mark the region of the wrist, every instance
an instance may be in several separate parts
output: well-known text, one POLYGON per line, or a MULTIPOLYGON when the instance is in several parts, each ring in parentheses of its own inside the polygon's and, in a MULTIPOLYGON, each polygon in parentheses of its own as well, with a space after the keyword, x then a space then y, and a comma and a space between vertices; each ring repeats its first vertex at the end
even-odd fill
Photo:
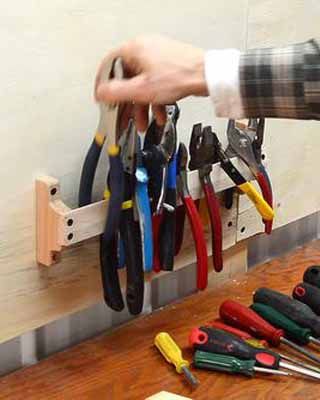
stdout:
POLYGON ((208 96, 209 94, 205 76, 205 55, 204 51, 199 51, 199 54, 193 58, 185 72, 185 76, 183 80, 186 96, 192 95, 197 96, 208 96))

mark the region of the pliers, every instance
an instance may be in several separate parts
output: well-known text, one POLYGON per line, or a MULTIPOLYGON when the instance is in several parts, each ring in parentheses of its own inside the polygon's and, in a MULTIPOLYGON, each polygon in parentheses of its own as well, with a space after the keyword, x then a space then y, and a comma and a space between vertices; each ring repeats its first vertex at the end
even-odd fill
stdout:
POLYGON ((161 270, 172 270, 174 262, 175 236, 176 185, 176 159, 175 155, 176 145, 176 125, 179 115, 179 109, 177 104, 166 106, 167 118, 165 126, 161 129, 154 120, 149 127, 146 135, 143 153, 143 159, 148 171, 150 178, 149 194, 152 201, 153 218, 154 270, 157 272, 161 270))
MULTIPOLYGON (((259 121, 255 119, 250 119, 247 127, 243 129, 238 128, 234 120, 230 120, 228 124, 227 133, 229 144, 228 143, 227 153, 231 155, 235 154, 243 160, 249 168, 259 184, 263 197, 268 204, 272 207, 273 205, 273 196, 271 183, 267 172, 262 162, 261 150, 263 141, 264 129, 264 119, 260 117, 259 121)), ((265 233, 270 234, 272 230, 272 220, 263 220, 265 227, 265 233)))
POLYGON ((178 168, 179 172, 177 176, 177 186, 180 197, 190 222, 192 233, 196 248, 197 262, 197 287, 199 290, 203 290, 207 287, 208 279, 208 257, 205 237, 201 219, 196 206, 189 192, 187 180, 187 170, 188 154, 186 146, 182 143, 180 143, 178 151, 178 168))
POLYGON ((222 246, 222 227, 219 202, 214 189, 210 174, 212 170, 212 164, 218 161, 217 150, 217 138, 209 126, 202 129, 202 124, 197 124, 193 126, 189 149, 190 155, 189 170, 198 170, 200 182, 205 195, 207 205, 209 213, 212 237, 212 250, 213 254, 212 258, 215 271, 219 272, 223 269, 222 246))
POLYGON ((265 200, 250 182, 247 181, 240 172, 234 165, 231 161, 226 152, 223 148, 218 138, 215 133, 213 133, 216 138, 216 148, 218 159, 220 163, 221 168, 225 171, 230 178, 236 185, 241 192, 245 193, 252 202, 263 219, 268 221, 272 220, 274 216, 274 212, 272 208, 265 200))

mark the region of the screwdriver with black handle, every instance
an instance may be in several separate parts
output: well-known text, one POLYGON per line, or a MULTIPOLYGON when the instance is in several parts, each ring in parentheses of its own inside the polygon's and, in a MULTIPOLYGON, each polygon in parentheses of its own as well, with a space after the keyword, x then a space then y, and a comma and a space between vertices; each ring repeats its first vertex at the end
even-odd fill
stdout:
POLYGON ((237 302, 230 300, 226 300, 220 307, 219 311, 220 313, 220 317, 226 322, 241 329, 244 329, 248 331, 258 338, 263 338, 277 348, 280 344, 284 344, 297 351, 315 362, 320 363, 320 358, 314 355, 314 354, 289 340, 285 338, 285 334, 282 329, 276 328, 249 308, 237 302))
POLYGON ((310 343, 313 343, 320 346, 320 340, 313 337, 310 328, 304 328, 300 326, 290 319, 270 306, 260 303, 254 303, 249 307, 271 324, 276 327, 280 328, 284 330, 286 335, 289 338, 302 345, 306 345, 310 343))
POLYGON ((181 374, 183 373, 187 380, 191 385, 192 387, 196 387, 199 383, 198 379, 192 374, 189 368, 191 364, 187 360, 183 359, 181 350, 169 334, 165 332, 161 332, 156 335, 154 340, 154 344, 168 363, 172 364, 175 366, 177 373, 181 374))
POLYGON ((189 337, 189 343, 194 349, 211 353, 215 353, 235 357, 244 360, 254 360, 257 367, 268 368, 278 370, 282 368, 294 371, 299 374, 318 379, 320 379, 320 373, 283 361, 279 355, 271 350, 256 348, 246 343, 236 336, 221 330, 208 327, 200 327, 191 329, 189 337))
POLYGON ((319 316, 320 314, 320 289, 317 287, 307 283, 303 282, 295 286, 292 293, 292 297, 297 300, 307 305, 319 316))
POLYGON ((261 303, 268 305, 274 308, 295 322, 299 325, 303 327, 309 328, 315 337, 318 338, 320 337, 320 317, 315 314, 310 307, 305 304, 286 295, 270 289, 262 287, 257 290, 254 294, 253 298, 254 302, 261 303))
POLYGON ((320 266, 318 265, 313 265, 309 267, 308 267, 304 273, 303 277, 303 281, 306 283, 308 283, 316 287, 320 288, 320 266))
POLYGON ((240 374, 244 375, 248 377, 253 377, 256 372, 278 375, 283 375, 287 376, 291 374, 284 371, 278 370, 273 370, 268 368, 256 367, 256 360, 242 360, 238 358, 231 356, 212 353, 197 350, 194 355, 193 364, 196 368, 230 373, 233 374, 240 374))
MULTIPOLYGON (((224 323, 221 320, 217 319, 216 320, 210 321, 207 326, 225 331, 230 333, 240 338, 248 344, 256 348, 268 348, 268 342, 264 340, 253 338, 249 333, 229 325, 224 323)), ((320 373, 320 368, 310 364, 308 364, 300 360, 278 352, 278 355, 284 360, 289 361, 294 364, 307 368, 320 373)))

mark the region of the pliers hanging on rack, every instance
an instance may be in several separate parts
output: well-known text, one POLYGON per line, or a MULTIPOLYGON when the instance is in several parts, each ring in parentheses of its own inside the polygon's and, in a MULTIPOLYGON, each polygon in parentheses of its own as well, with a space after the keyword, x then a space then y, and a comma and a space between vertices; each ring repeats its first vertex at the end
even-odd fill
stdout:
POLYGON ((190 155, 189 170, 198 170, 200 182, 205 195, 207 205, 209 213, 212 237, 212 258, 215 271, 219 272, 223 269, 222 246, 222 225, 221 221, 219 201, 215 193, 214 187, 210 176, 212 169, 212 164, 218 161, 217 152, 217 138, 209 126, 202 129, 202 124, 197 124, 193 126, 189 149, 190 155))
POLYGON ((201 219, 196 206, 189 192, 187 180, 187 172, 188 152, 186 146, 182 143, 180 143, 177 156, 178 164, 178 169, 177 182, 178 192, 191 225, 191 229, 196 249, 197 261, 197 287, 199 290, 203 290, 207 287, 208 279, 208 257, 205 237, 201 219))
MULTIPOLYGON (((259 121, 255 119, 249 119, 248 125, 243 128, 238 127, 236 122, 233 120, 229 120, 227 131, 228 143, 227 154, 230 156, 235 155, 242 159, 249 168, 259 184, 263 197, 268 204, 273 208, 273 196, 271 183, 267 172, 262 162, 262 147, 264 131, 264 119, 260 117, 259 121)), ((272 230, 272 220, 263 220, 265 227, 265 233, 270 234, 272 230)))
POLYGON ((172 270, 174 262, 175 236, 176 185, 176 159, 175 155, 176 145, 176 125, 179 115, 179 109, 177 105, 166 106, 167 118, 165 126, 161 129, 154 120, 147 131, 143 153, 143 158, 149 174, 151 182, 149 189, 149 193, 152 201, 153 217, 154 260, 154 270, 158 272, 160 270, 172 270))
POLYGON ((240 172, 234 165, 231 161, 226 152, 223 148, 218 138, 215 133, 213 133, 216 138, 216 150, 218 159, 221 167, 235 184, 241 192, 246 194, 253 204, 263 219, 268 221, 272 220, 274 216, 274 212, 272 208, 265 200, 250 182, 247 181, 240 172))

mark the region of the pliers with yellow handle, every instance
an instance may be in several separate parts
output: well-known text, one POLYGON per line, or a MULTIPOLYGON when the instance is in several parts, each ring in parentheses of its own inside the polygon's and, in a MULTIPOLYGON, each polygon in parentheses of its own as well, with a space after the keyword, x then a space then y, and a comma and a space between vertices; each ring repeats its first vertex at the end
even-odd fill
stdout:
POLYGON ((261 216, 264 220, 268 221, 272 220, 274 216, 274 212, 272 208, 255 188, 252 183, 248 182, 230 160, 225 151, 224 151, 220 142, 217 137, 216 143, 217 149, 217 153, 220 163, 221 167, 227 174, 230 178, 236 185, 241 192, 245 193, 254 205, 261 216))
MULTIPOLYGON (((264 129, 264 119, 260 117, 259 122, 255 117, 246 123, 242 121, 229 120, 227 131, 228 142, 227 155, 236 155, 244 161, 251 171, 260 187, 262 195, 266 202, 273 208, 273 193, 270 179, 266 170, 262 162, 262 152, 261 150, 263 141, 264 129)), ((265 227, 265 233, 270 234, 272 230, 272 220, 263 220, 265 227)))

